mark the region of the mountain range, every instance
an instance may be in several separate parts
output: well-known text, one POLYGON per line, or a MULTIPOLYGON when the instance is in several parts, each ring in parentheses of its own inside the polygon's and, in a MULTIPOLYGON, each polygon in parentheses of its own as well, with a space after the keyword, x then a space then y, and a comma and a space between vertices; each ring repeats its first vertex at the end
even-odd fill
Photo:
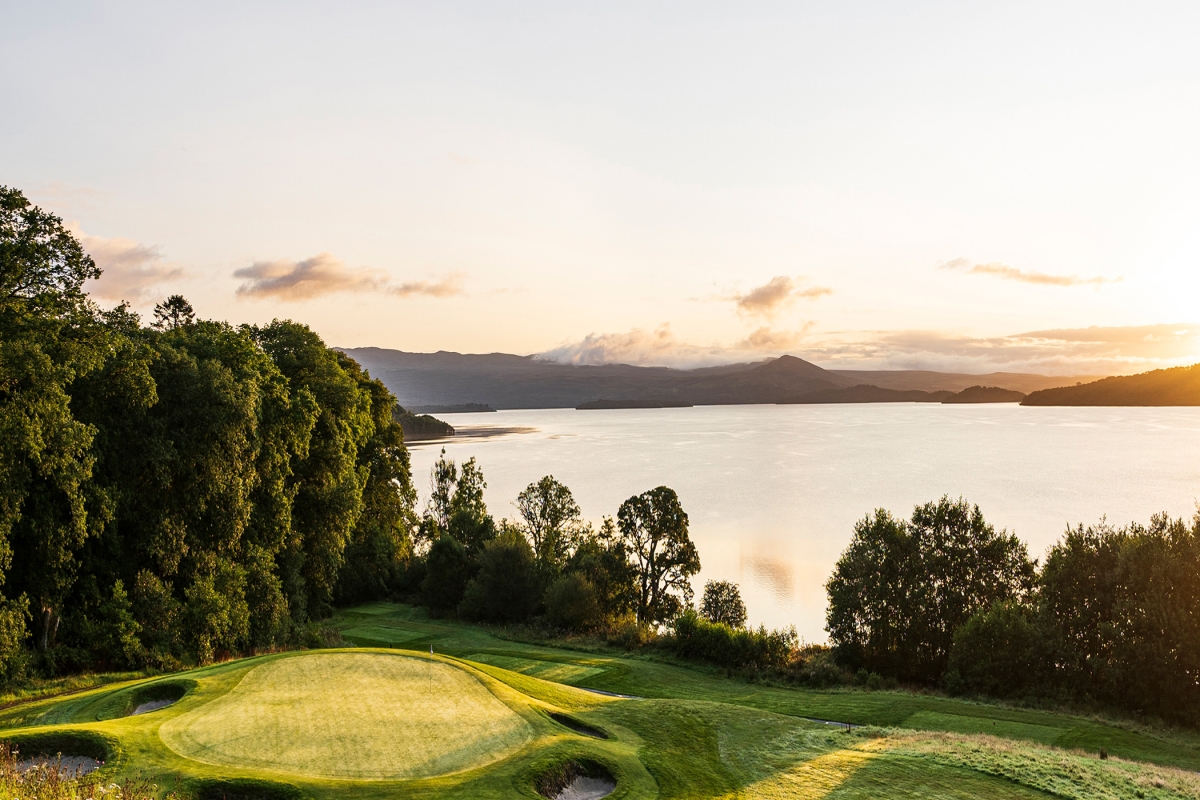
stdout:
POLYGON ((403 407, 483 405, 498 409, 602 407, 639 407, 767 403, 928 401, 936 402, 970 387, 984 385, 1022 393, 1094 380, 1095 376, 1058 377, 1021 373, 966 374, 900 370, 886 371, 828 370, 789 354, 765 361, 686 370, 618 364, 590 366, 564 364, 527 356, 505 354, 415 353, 371 347, 342 349, 391 389, 403 407))

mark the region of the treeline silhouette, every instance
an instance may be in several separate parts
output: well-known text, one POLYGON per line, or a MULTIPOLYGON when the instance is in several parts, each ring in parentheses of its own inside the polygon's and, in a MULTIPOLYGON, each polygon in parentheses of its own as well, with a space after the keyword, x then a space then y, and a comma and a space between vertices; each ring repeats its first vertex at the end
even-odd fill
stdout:
POLYGON ((879 510, 860 521, 829 582, 828 632, 839 664, 911 684, 943 687, 953 693, 1111 708, 1194 725, 1200 713, 1200 512, 1190 522, 1158 515, 1146 526, 1113 527, 1105 523, 1068 530, 1039 567, 1019 540, 988 525, 977 506, 947 497, 917 507, 908 521, 879 510))

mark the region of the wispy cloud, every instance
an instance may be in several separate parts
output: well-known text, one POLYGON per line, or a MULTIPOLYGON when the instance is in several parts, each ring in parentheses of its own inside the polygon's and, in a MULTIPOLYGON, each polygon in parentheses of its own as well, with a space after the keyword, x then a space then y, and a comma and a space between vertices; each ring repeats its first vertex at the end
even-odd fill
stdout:
POLYGON ((743 339, 729 344, 698 345, 678 340, 667 323, 652 331, 637 329, 624 333, 594 334, 538 355, 541 359, 584 365, 619 363, 690 368, 748 361, 789 352, 829 368, 930 370, 962 373, 1027 372, 1056 375, 1091 375, 1124 374, 1200 362, 1200 324, 1187 323, 1120 327, 1095 327, 1034 331, 1000 336, 978 337, 926 330, 813 333, 811 321, 797 330, 778 330, 762 326, 743 339))
POLYGON ((415 281, 394 284, 384 271, 364 267, 351 269, 331 253, 322 253, 300 261, 283 260, 256 262, 249 266, 235 271, 233 276, 246 279, 237 290, 238 296, 254 298, 273 297, 284 300, 305 300, 341 292, 364 292, 406 296, 423 295, 435 297, 448 297, 463 293, 463 276, 457 272, 435 281, 415 281))
POLYGON ((999 371, 1036 372, 1050 374, 1122 374, 1200 362, 1200 324, 1182 323, 1157 325, 1046 330, 991 337, 973 337, 933 331, 908 331, 829 335, 821 341, 806 341, 805 356, 825 366, 880 369, 922 369, 976 373, 999 371))
POLYGON ((678 340, 668 324, 664 323, 654 330, 635 329, 624 333, 590 334, 578 342, 567 344, 540 354, 539 359, 579 365, 622 364, 691 368, 739 362, 782 353, 798 345, 808 327, 800 331, 774 331, 767 327, 759 328, 745 339, 729 345, 698 345, 678 340))
POLYGON ((73 223, 69 226, 102 271, 101 277, 87 285, 89 293, 101 299, 138 303, 161 293, 158 289, 161 284, 183 278, 184 272, 181 267, 166 260, 157 246, 146 245, 128 238, 118 237, 111 238, 87 235, 73 223))
POLYGON ((1111 278, 1101 277, 1082 278, 1074 275, 1061 275, 1032 271, 1026 271, 998 262, 982 264, 973 264, 966 258, 957 258, 941 265, 940 269, 959 271, 969 274, 989 275, 1003 279, 1039 285, 1062 286, 1074 286, 1087 285, 1098 286, 1108 283, 1120 282, 1122 277, 1111 278))
POLYGON ((743 294, 734 294, 726 299, 734 300, 739 313, 754 315, 770 316, 799 299, 813 299, 832 293, 832 289, 821 287, 798 288, 798 280, 783 275, 773 277, 766 283, 743 294))

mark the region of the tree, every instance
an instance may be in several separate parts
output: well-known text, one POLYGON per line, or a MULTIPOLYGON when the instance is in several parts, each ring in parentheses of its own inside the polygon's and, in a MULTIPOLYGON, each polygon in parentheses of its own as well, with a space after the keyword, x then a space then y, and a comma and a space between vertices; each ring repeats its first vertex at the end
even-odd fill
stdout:
POLYGON ((170 296, 166 301, 156 304, 154 311, 155 320, 153 327, 160 330, 172 330, 193 323, 195 316, 192 306, 182 295, 176 294, 170 296))
POLYGON ((344 566, 339 574, 338 595, 341 601, 350 602, 384 598, 393 590, 412 553, 414 532, 417 523, 415 512, 416 493, 412 483, 409 456, 404 444, 403 429, 394 419, 395 398, 381 382, 371 379, 355 365, 347 367, 371 396, 371 412, 374 423, 373 433, 359 453, 359 463, 368 470, 363 492, 363 509, 346 548, 344 566))
POLYGON ((827 630, 844 664, 910 680, 933 683, 941 679, 957 629, 978 611, 1005 600, 1025 598, 1032 591, 1036 565, 1030 561, 1022 541, 987 524, 977 506, 945 498, 916 507, 907 525, 882 509, 856 524, 853 540, 841 556, 826 587, 828 593, 827 630))
POLYGON ((997 697, 1024 697, 1040 689, 1042 668, 1046 661, 1042 638, 1039 634, 1034 611, 1031 606, 1010 599, 978 612, 956 630, 946 673, 946 686, 953 693, 967 693, 997 697))
POLYGON ((578 573, 566 573, 557 578, 548 588, 545 595, 546 615, 548 621, 554 626, 573 631, 584 631, 595 627, 603 621, 603 614, 596 589, 588 578, 578 573))
POLYGON ((473 456, 462 464, 455 489, 449 503, 449 516, 447 532, 464 546, 469 558, 476 559, 481 553, 485 545, 498 534, 495 522, 488 512, 483 495, 486 483, 482 472, 473 456))
POLYGON ((465 550, 461 544, 445 533, 433 543, 426 558, 426 573, 421 586, 422 594, 427 605, 434 611, 444 613, 456 608, 462 600, 466 585, 470 577, 470 564, 465 550))
POLYGON ((24 631, 27 607, 24 592, 32 602, 37 645, 44 649, 52 645, 61 619, 62 606, 78 572, 77 554, 95 529, 88 514, 93 499, 90 484, 94 462, 91 448, 96 429, 74 417, 68 392, 73 382, 102 366, 109 350, 109 332, 83 291, 83 282, 100 276, 100 271, 59 218, 30 204, 20 191, 0 186, 0 583, 9 599, 0 596, 5 632, 24 631))
POLYGON ((329 611, 348 542, 363 510, 363 494, 370 469, 359 462, 359 453, 374 432, 371 395, 348 369, 355 362, 326 346, 317 334, 303 324, 276 320, 266 327, 250 329, 253 336, 288 381, 292 393, 315 403, 316 417, 311 439, 305 452, 291 461, 291 486, 296 495, 292 505, 293 535, 282 555, 283 577, 291 614, 298 621, 321 616, 329 611))
POLYGON ((568 487, 548 475, 531 484, 518 495, 517 506, 523 521, 525 531, 539 560, 553 570, 560 570, 577 545, 584 527, 579 508, 568 487))
POLYGON ((533 553, 528 543, 517 528, 509 528, 484 546, 478 560, 478 571, 467 585, 458 610, 465 618, 495 622, 523 622, 533 613, 538 600, 538 582, 533 553))
POLYGON ((725 624, 733 628, 740 628, 745 625, 747 613, 737 585, 726 581, 708 581, 705 586, 700 611, 701 616, 711 622, 725 624))
POLYGON ((610 620, 629 613, 637 606, 638 586, 625 542, 621 538, 611 517, 606 517, 597 533, 587 528, 565 568, 566 574, 577 574, 586 578, 593 588, 602 618, 610 620))
POLYGON ((688 518, 672 488, 661 486, 625 500, 618 510, 618 526, 627 549, 634 562, 634 576, 638 587, 636 613, 639 621, 655 623, 670 620, 686 605, 690 605, 692 594, 689 578, 701 569, 697 551, 688 534, 688 518))
POLYGON ((454 461, 446 458, 444 446, 437 460, 431 470, 430 481, 430 497, 425 510, 425 518, 434 524, 428 527, 428 531, 448 531, 451 512, 451 506, 458 480, 458 470, 454 461))

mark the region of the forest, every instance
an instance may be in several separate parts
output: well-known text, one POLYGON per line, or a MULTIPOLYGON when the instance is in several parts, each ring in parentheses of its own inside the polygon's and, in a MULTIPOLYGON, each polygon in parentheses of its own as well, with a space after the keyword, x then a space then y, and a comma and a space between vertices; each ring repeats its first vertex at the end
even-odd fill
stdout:
POLYGON ((430 505, 419 515, 401 423, 438 423, 406 413, 384 386, 302 324, 286 320, 250 327, 197 319, 187 299, 175 295, 158 304, 148 325, 124 305, 104 311, 86 296, 85 283, 101 272, 58 218, 32 205, 17 190, 2 188, 0 203, 0 680, 85 670, 172 669, 235 655, 322 643, 321 621, 337 605, 412 594, 435 611, 489 621, 523 621, 536 613, 559 625, 582 628, 620 617, 642 627, 671 620, 691 600, 688 580, 700 567, 677 496, 664 486, 629 499, 598 531, 583 522, 568 489, 548 475, 520 495, 521 524, 494 521, 483 502, 484 478, 475 463, 438 462, 430 505))

